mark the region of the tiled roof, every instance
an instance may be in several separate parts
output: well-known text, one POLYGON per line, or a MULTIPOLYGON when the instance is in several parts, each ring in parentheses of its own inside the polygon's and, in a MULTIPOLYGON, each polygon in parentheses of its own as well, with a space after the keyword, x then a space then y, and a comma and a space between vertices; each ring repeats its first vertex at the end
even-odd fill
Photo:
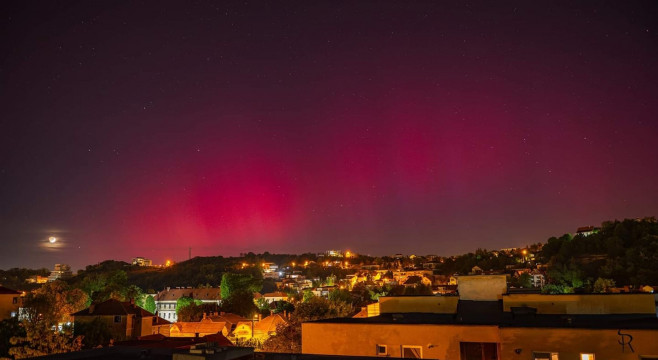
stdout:
POLYGON ((288 294, 281 292, 270 292, 272 293, 268 293, 261 295, 266 298, 269 297, 282 297, 287 298, 288 296, 288 294))
POLYGON ((190 297, 194 299, 212 301, 221 300, 221 293, 220 288, 201 288, 199 289, 185 288, 183 289, 172 289, 160 291, 154 298, 155 301, 175 301, 182 297, 190 297))
POLYGON ((178 322, 173 325, 172 330, 174 326, 180 334, 188 334, 193 337, 196 334, 213 334, 221 332, 226 328, 226 322, 215 322, 210 319, 204 319, 198 322, 178 322))
POLYGON ((273 314, 266 317, 261 320, 254 325, 255 331, 261 331, 265 333, 275 332, 278 325, 281 324, 287 324, 287 321, 279 314, 273 314))
POLYGON ((74 316, 91 316, 114 315, 135 315, 139 317, 144 317, 155 316, 155 315, 129 302, 122 302, 115 299, 110 299, 97 304, 93 304, 89 307, 71 315, 74 316))
POLYGON ((18 295, 22 294, 21 292, 11 289, 7 288, 3 286, 0 286, 0 295, 18 295))

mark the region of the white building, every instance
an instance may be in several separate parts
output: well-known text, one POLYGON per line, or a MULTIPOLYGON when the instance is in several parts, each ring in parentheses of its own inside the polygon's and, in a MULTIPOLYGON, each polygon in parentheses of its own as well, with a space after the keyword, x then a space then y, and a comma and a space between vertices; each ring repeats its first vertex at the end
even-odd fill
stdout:
POLYGON ((176 289, 168 288, 160 292, 154 297, 156 308, 156 314, 162 318, 171 322, 176 322, 178 319, 176 311, 176 305, 178 300, 182 297, 189 297, 195 300, 199 300, 203 303, 214 303, 220 305, 221 303, 221 295, 220 288, 174 288, 176 289))
POLYGON ((149 267, 152 266, 152 260, 144 258, 145 257, 137 257, 132 259, 132 263, 133 265, 149 267))
POLYGON ((72 273, 71 268, 69 265, 65 264, 55 264, 54 270, 52 271, 51 272, 49 276, 47 281, 50 282, 60 279, 64 279, 72 277, 72 273))

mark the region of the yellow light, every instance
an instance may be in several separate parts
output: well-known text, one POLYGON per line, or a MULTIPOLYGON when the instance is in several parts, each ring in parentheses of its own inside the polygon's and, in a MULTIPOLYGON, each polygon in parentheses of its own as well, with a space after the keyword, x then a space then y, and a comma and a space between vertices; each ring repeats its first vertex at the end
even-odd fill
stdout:
POLYGON ((305 261, 304 264, 305 267, 308 266, 308 261, 305 261))
POLYGON ((347 251, 346 253, 346 257, 348 257, 348 259, 351 255, 350 251, 347 251))
POLYGON ((294 262, 292 262, 292 267, 295 267, 296 265, 296 263, 294 262))
POLYGON ((165 265, 167 267, 171 266, 171 260, 166 260, 165 265))
POLYGON ((527 250, 525 249, 523 250, 522 251, 523 255, 526 255, 527 254, 527 250))
POLYGON ((57 240, 57 238, 53 236, 49 237, 48 241, 51 243, 55 243, 57 240))
POLYGON ((264 263, 262 263, 262 267, 265 267, 267 265, 264 263))

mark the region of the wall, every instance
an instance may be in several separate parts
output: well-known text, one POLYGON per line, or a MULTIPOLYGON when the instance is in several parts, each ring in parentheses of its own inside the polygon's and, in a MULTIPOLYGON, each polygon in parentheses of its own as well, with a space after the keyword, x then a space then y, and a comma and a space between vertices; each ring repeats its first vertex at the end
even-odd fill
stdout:
POLYGON ((492 326, 437 325, 370 324, 302 323, 302 352, 306 354, 327 354, 345 356, 376 356, 376 345, 387 345, 389 357, 401 357, 401 345, 417 345, 422 347, 422 357, 436 359, 460 359, 460 342, 487 342, 500 343, 499 359, 512 360, 533 360, 533 351, 548 352, 559 352, 559 360, 580 360, 580 353, 594 353, 597 360, 636 360, 641 356, 658 356, 658 330, 620 330, 624 334, 633 335, 632 345, 635 352, 631 352, 627 345, 624 353, 618 341, 622 339, 615 330, 536 328, 500 328, 492 326))
POLYGON ((21 300, 20 295, 16 294, 2 294, 0 297, 0 320, 10 318, 12 312, 16 312, 18 315, 18 309, 20 305, 21 300), (16 304, 14 304, 14 298, 16 298, 16 304))
POLYGON ((510 307, 527 306, 537 308, 537 314, 641 314, 655 314, 656 310, 653 294, 591 294, 577 295, 573 294, 563 295, 519 294, 511 294, 503 296, 503 301, 504 311, 510 311, 510 307))
POLYGON ((468 300, 491 301, 500 300, 503 294, 507 293, 507 279, 505 275, 477 275, 473 276, 458 276, 457 279, 459 296, 461 300, 468 300))
POLYGON ((430 325, 380 324, 346 324, 314 323, 302 323, 302 352, 306 354, 326 354, 346 356, 376 356, 376 345, 387 345, 389 357, 401 358, 401 345, 416 345, 422 347, 422 357, 436 359, 460 359, 460 342, 500 342, 497 326, 430 325))
MULTIPOLYGON (((531 360, 533 351, 554 352, 559 353, 559 360, 580 360, 580 353, 595 353, 595 360, 636 360, 643 355, 651 355, 658 356, 658 330, 619 330, 624 334, 629 334, 633 336, 631 344, 635 352, 631 352, 628 346, 623 353, 622 348, 618 341, 622 338, 617 334, 617 330, 564 329, 518 328, 501 328, 501 359, 522 360, 531 360), (514 349, 521 349, 521 353, 517 354, 514 349)), ((626 336, 625 342, 629 341, 626 336)))
POLYGON ((409 296, 405 297, 379 297, 379 309, 380 313, 411 313, 456 313, 459 298, 455 296, 442 297, 440 296, 409 296))

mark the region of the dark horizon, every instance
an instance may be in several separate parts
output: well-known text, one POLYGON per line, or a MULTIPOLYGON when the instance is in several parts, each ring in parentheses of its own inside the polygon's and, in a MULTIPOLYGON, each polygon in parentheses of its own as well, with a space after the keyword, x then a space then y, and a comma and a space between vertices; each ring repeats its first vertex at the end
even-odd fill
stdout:
POLYGON ((235 255, 247 251, 289 253, 318 252, 336 248, 374 255, 401 253, 449 255, 530 244, 608 220, 658 215, 658 132, 657 3, 649 1, 557 4, 466 2, 358 2, 226 3, 33 1, 1 3, 0 120, 0 267, 48 267, 65 262, 77 269, 109 258, 123 260, 142 255, 155 261, 186 259, 189 246, 194 256, 235 255))

